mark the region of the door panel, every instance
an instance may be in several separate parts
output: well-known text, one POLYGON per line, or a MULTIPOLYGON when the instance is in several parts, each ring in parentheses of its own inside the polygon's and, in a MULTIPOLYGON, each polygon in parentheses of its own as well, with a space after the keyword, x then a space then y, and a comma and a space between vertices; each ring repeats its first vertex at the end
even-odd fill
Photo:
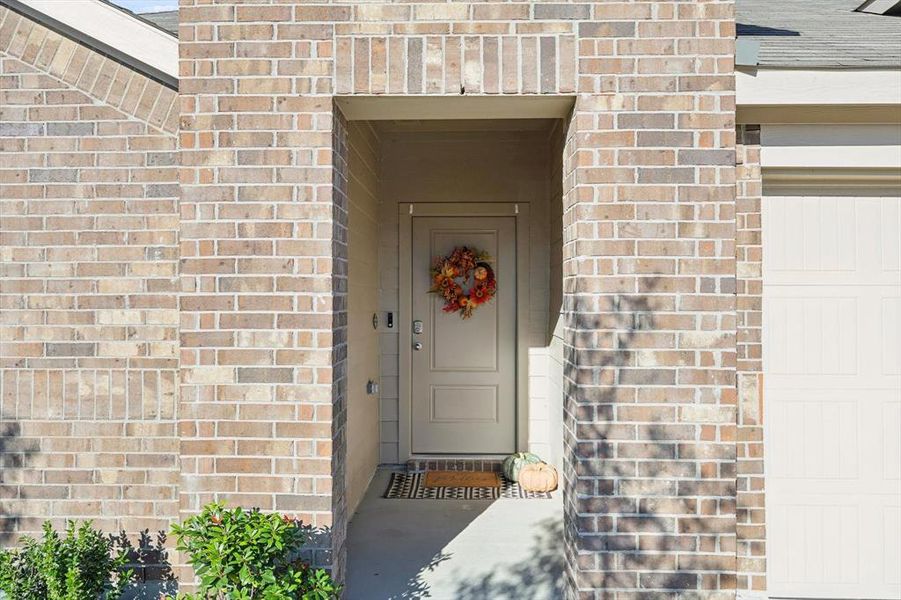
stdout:
POLYGON ((799 598, 885 598, 901 596, 901 392, 898 307, 901 294, 901 216, 899 198, 805 197, 765 197, 763 207, 764 315, 763 332, 768 590, 772 596, 799 598))
POLYGON ((515 219, 511 217, 413 217, 412 222, 412 320, 423 321, 422 334, 412 334, 412 344, 422 344, 421 350, 413 350, 411 359, 412 397, 412 452, 417 453, 468 453, 491 454, 509 453, 515 451, 516 393, 516 243, 515 219), (434 259, 450 253, 455 246, 470 246, 488 252, 494 259, 493 267, 498 283, 496 296, 492 301, 477 308, 469 319, 462 319, 458 313, 442 312, 443 301, 439 296, 428 293, 431 283, 430 268, 434 259))
POLYGON ((432 405, 430 418, 432 422, 482 422, 493 423, 497 421, 499 412, 498 408, 498 386, 445 386, 431 386, 431 399, 432 405))

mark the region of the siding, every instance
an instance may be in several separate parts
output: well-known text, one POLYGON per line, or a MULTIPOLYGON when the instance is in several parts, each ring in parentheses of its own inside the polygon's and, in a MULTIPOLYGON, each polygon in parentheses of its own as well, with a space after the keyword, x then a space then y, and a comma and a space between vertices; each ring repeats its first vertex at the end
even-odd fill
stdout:
POLYGON ((352 515, 365 492, 379 460, 379 396, 366 395, 367 380, 379 381, 379 335, 372 325, 372 317, 378 310, 379 272, 379 240, 380 190, 378 156, 379 142, 376 132, 368 123, 351 122, 348 129, 349 197, 348 232, 348 346, 347 480, 348 514, 352 515))

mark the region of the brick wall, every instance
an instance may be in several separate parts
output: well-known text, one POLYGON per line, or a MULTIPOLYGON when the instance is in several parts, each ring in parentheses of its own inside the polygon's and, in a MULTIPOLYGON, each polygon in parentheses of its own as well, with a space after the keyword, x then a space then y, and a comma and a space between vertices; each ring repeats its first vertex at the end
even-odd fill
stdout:
MULTIPOLYGON (((336 26, 336 91, 337 95, 368 94, 416 95, 421 94, 502 94, 571 93, 575 91, 576 54, 574 28, 571 23, 538 24, 530 22, 531 27, 518 28, 517 23, 530 19, 532 9, 538 14, 549 15, 549 5, 530 7, 528 3, 497 4, 472 4, 459 2, 443 4, 389 5, 358 5, 352 13, 348 5, 337 10, 343 21, 353 18, 373 22, 369 28, 350 24, 336 26)), ((314 17, 301 7, 299 14, 304 18, 314 17)), ((587 5, 575 7, 578 13, 586 13, 587 5)))
MULTIPOLYGON (((295 5, 254 5, 225 2, 214 5, 182 0, 180 13, 181 297, 181 509, 190 513, 212 499, 292 513, 319 529, 336 527, 335 548, 341 550, 345 511, 343 494, 332 491, 344 482, 343 452, 346 262, 346 131, 332 113, 331 87, 332 26, 325 24, 295 24, 295 5)), ((328 565, 331 543, 325 535, 315 561, 328 565)))
POLYGON ((19 534, 37 532, 42 519, 93 518, 106 530, 165 530, 177 514, 178 490, 176 414, 178 342, 177 253, 176 92, 0 6, 0 256, 2 260, 0 290, 0 460, 0 495, 3 499, 0 542, 11 543, 19 534))
POLYGON ((568 136, 565 173, 572 186, 564 200, 564 268, 566 365, 566 532, 571 584, 581 598, 633 597, 638 589, 645 594, 683 593, 691 597, 723 597, 735 590, 735 247, 733 8, 730 2, 662 4, 594 5, 595 22, 579 25, 580 92, 568 136))
MULTIPOLYGON (((163 523, 173 516, 176 490, 182 515, 215 498, 296 514, 319 528, 335 527, 319 546, 316 562, 343 567, 346 290, 346 125, 332 105, 332 94, 578 94, 565 137, 563 229, 566 538, 569 596, 587 599, 680 593, 697 597, 727 596, 736 588, 736 261, 752 262, 736 248, 733 2, 555 3, 510 1, 501 3, 217 2, 181 0, 179 134, 181 209, 175 218, 175 174, 172 165, 173 94, 134 75, 61 39, 2 13, 3 77, 38 95, 3 111, 14 162, 2 172, 14 225, 3 229, 9 261, 4 300, 23 312, 8 325, 12 374, 2 384, 16 411, 44 406, 32 398, 59 398, 94 429, 80 430, 81 419, 48 414, 14 419, 25 432, 10 448, 24 461, 62 460, 66 494, 96 494, 107 468, 76 469, 111 422, 122 430, 110 447, 134 444, 135 456, 119 449, 109 457, 141 486, 118 484, 123 504, 84 504, 82 513, 132 515, 149 506, 163 523), (52 102, 43 79, 86 96, 60 122, 74 125, 51 132, 42 104, 52 102), (33 140, 58 137, 65 171, 53 170, 54 154, 33 140), (63 386, 33 375, 42 369, 65 374, 63 386), (69 454, 53 451, 50 427, 57 427, 69 454), (86 147, 109 139, 125 146, 113 152, 86 147), (104 407, 126 411, 115 419, 103 418, 104 407), (43 445, 36 454, 24 451, 28 441, 43 445), (141 504, 153 492, 166 498, 141 504)), ((57 471, 23 466, 5 483, 53 494, 58 486, 34 479, 57 471)), ((755 543, 751 529, 743 530, 741 575, 760 572, 755 543)), ((741 444, 742 468, 754 468, 753 444, 741 444)), ((749 330, 751 311, 742 305, 742 334, 749 330)), ((740 349, 742 361, 754 353, 749 343, 740 349)), ((67 500, 45 505, 62 513, 67 500)), ((742 473, 739 486, 756 484, 742 473)))
POLYGON ((738 589, 759 592, 766 590, 766 540, 764 495, 762 341, 762 236, 761 207, 762 187, 760 161, 760 126, 742 125, 737 130, 736 216, 737 326, 737 385, 739 406, 737 436, 737 555, 738 589))

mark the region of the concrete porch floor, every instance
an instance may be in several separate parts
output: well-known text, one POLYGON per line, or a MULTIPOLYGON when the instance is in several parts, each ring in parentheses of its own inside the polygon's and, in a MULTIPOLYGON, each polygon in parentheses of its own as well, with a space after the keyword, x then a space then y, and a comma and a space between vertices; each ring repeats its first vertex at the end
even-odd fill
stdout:
POLYGON ((562 521, 562 496, 558 489, 551 500, 391 500, 381 498, 387 487, 391 471, 380 468, 349 525, 348 542, 347 597, 351 600, 402 600, 428 598, 438 600, 556 600, 562 597, 563 557, 562 521))

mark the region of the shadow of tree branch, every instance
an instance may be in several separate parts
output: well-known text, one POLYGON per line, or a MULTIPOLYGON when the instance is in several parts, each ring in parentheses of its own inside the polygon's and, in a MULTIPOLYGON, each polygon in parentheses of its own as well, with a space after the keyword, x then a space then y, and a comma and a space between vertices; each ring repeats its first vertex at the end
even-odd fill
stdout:
POLYGON ((473 581, 461 581, 453 597, 457 600, 544 600, 550 598, 563 598, 564 555, 562 545, 563 524, 560 519, 546 519, 539 523, 534 535, 530 553, 531 560, 520 563, 508 570, 496 570, 473 581))
POLYGON ((20 485, 22 472, 29 467, 32 457, 40 450, 36 441, 22 437, 21 425, 13 421, 5 421, 0 426, 0 546, 6 546, 16 543, 21 529, 20 525, 28 515, 22 514, 21 509, 27 502, 27 498, 20 485))
POLYGON ((432 572, 442 563, 451 559, 451 554, 442 551, 436 555, 413 576, 407 581, 405 589, 398 593, 389 596, 387 600, 418 600, 428 598, 432 598, 431 589, 424 576, 427 573, 432 572))
POLYGON ((731 473, 724 449, 704 442, 701 423, 684 418, 683 407, 719 401, 712 392, 706 399, 677 379, 677 368, 685 366, 702 371, 703 351, 681 348, 677 338, 682 330, 694 331, 701 317, 683 312, 675 302, 671 278, 649 275, 639 278, 635 292, 602 296, 570 294, 567 299, 567 359, 574 375, 566 380, 566 421, 573 445, 567 451, 565 509, 568 577, 575 590, 643 590, 642 597, 666 598, 703 596, 733 585, 734 558, 729 551, 729 526, 734 533, 734 490, 729 490, 731 473))
POLYGON ((138 533, 137 543, 124 531, 111 536, 115 544, 127 552, 128 560, 126 567, 135 571, 135 581, 125 593, 129 598, 152 598, 156 600, 162 594, 176 594, 178 590, 178 582, 172 569, 167 548, 168 534, 164 531, 159 531, 152 535, 148 529, 138 533))

